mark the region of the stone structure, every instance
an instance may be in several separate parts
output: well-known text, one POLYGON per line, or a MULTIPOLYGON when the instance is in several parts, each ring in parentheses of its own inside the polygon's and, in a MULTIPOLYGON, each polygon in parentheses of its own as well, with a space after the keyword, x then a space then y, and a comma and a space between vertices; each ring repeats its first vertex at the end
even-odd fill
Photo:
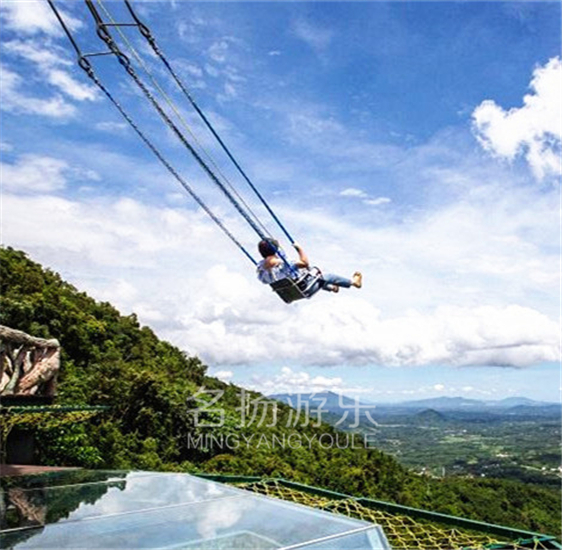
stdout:
POLYGON ((23 332, 0 325, 0 399, 5 396, 32 396, 53 397, 56 390, 56 376, 60 367, 60 343, 55 339, 48 340, 33 337, 23 332))

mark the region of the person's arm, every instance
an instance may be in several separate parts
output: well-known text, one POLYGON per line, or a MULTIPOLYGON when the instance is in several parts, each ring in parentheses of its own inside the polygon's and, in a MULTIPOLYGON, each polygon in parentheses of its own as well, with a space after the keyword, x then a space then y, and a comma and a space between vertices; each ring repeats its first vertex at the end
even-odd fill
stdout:
POLYGON ((308 268, 309 266, 309 261, 307 256, 303 250, 298 243, 293 243, 294 248, 295 248, 298 253, 299 257, 299 260, 295 263, 296 267, 301 268, 308 268))

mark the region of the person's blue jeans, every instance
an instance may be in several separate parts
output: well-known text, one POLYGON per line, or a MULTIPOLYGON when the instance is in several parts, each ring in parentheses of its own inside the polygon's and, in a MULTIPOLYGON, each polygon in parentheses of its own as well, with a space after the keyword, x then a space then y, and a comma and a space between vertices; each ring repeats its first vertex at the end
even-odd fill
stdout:
POLYGON ((331 291, 331 286, 335 286, 348 288, 352 286, 352 281, 346 278, 337 275, 331 274, 322 274, 321 278, 308 290, 307 295, 310 297, 320 290, 331 291))
POLYGON ((325 285, 331 285, 340 287, 349 288, 353 285, 351 280, 337 275, 331 274, 322 274, 322 277, 319 282, 320 282, 322 289, 327 290, 325 285))

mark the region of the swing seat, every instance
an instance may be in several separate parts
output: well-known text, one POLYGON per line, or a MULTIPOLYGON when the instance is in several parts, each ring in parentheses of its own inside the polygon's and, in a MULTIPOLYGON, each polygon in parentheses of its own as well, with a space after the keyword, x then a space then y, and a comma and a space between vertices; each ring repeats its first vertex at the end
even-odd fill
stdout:
POLYGON ((277 293, 282 300, 286 303, 291 303, 298 300, 311 298, 321 287, 318 283, 322 276, 321 272, 316 266, 304 271, 295 279, 288 277, 272 283, 270 285, 273 291, 277 293))

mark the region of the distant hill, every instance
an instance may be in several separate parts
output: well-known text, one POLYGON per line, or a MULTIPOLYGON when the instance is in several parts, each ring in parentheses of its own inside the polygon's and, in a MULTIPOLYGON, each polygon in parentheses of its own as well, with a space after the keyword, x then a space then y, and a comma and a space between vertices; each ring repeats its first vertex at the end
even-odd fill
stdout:
POLYGON ((527 416, 558 416, 562 415, 562 409, 560 404, 546 404, 541 406, 535 405, 530 406, 528 405, 521 405, 509 408, 505 410, 504 414, 508 415, 527 416))
POLYGON ((363 416, 366 411, 379 417, 409 414, 430 410, 444 412, 467 412, 527 414, 534 408, 536 413, 550 414, 561 408, 559 404, 537 401, 524 397, 511 397, 500 400, 490 401, 445 396, 420 400, 416 400, 393 403, 374 403, 364 402, 329 391, 326 392, 291 394, 276 394, 268 396, 294 408, 304 407, 307 403, 311 410, 321 407, 323 411, 338 414, 357 408, 363 416))
MULTIPOLYGON (((554 405, 552 403, 536 401, 525 397, 511 397, 500 400, 487 401, 483 400, 469 399, 461 397, 444 397, 433 398, 421 400, 407 401, 398 403, 394 406, 408 408, 417 408, 421 409, 428 408, 432 408, 436 410, 479 410, 502 409, 508 409, 517 406, 540 407, 554 405)), ((385 407, 392 406, 385 403, 385 407)))
POLYGON ((503 408, 507 408, 519 406, 540 407, 545 406, 558 405, 555 403, 545 402, 533 400, 525 397, 510 397, 497 401, 492 401, 487 403, 491 406, 495 406, 503 408))
POLYGON ((426 410, 416 413, 414 417, 414 423, 427 424, 445 423, 449 421, 446 415, 440 412, 433 409, 426 409, 426 410))
POLYGON ((469 399, 461 397, 453 397, 444 396, 440 397, 400 402, 395 404, 394 406, 404 408, 422 409, 431 408, 435 410, 456 410, 470 408, 481 407, 485 406, 483 401, 481 401, 474 399, 469 399))

